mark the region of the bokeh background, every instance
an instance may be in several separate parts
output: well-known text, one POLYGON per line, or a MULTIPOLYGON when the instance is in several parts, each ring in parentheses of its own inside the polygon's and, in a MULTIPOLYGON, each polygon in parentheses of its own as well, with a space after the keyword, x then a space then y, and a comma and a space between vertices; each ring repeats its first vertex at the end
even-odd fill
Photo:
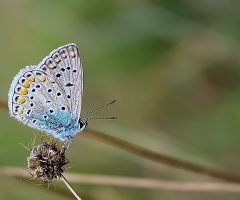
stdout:
MULTIPOLYGON (((87 112, 112 100, 117 99, 115 104, 91 115, 97 117, 117 116, 119 120, 91 120, 88 127, 168 155, 218 169, 227 170, 239 175, 240 161, 239 157, 240 147, 240 29, 240 2, 231 0, 175 1, 139 0, 107 0, 103 1, 75 0, 39 0, 0 0, 0 99, 6 102, 8 90, 12 79, 20 69, 27 65, 36 65, 56 47, 72 42, 78 45, 83 62, 84 72, 84 91, 82 113, 87 112)), ((95 174, 147 178, 176 181, 212 182, 217 180, 150 161, 136 156, 115 147, 83 137, 80 133, 75 138, 66 157, 71 160, 69 172, 84 174, 95 174)), ((142 189, 104 185, 78 184, 74 182, 73 187, 85 200, 126 200, 139 199, 164 200, 177 199, 181 200, 200 199, 240 199, 239 193, 170 191, 153 189, 142 189)), ((11 118, 6 110, 0 109, 0 165, 23 168, 29 153, 20 143, 27 145, 37 132, 11 118)), ((35 185, 39 182, 27 179, 1 175, 0 182, 0 200, 25 199, 75 199, 62 182, 55 182, 56 188, 35 185)))

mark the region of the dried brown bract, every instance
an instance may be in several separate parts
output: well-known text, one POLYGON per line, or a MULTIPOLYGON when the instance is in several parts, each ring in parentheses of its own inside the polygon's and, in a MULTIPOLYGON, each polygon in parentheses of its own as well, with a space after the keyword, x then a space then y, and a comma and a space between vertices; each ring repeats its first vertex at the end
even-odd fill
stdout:
POLYGON ((50 182, 54 179, 61 178, 61 176, 64 171, 64 165, 66 165, 69 161, 66 159, 65 154, 65 150, 56 146, 54 143, 50 144, 44 143, 31 148, 31 152, 29 157, 27 159, 28 165, 27 167, 30 174, 31 174, 33 179, 39 178, 44 182, 50 182))

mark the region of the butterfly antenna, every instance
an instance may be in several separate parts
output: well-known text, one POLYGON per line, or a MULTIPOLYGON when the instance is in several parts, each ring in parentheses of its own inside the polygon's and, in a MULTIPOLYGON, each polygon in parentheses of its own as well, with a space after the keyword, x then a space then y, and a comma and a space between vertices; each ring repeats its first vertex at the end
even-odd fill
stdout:
POLYGON ((117 117, 110 117, 104 118, 100 117, 102 118, 95 117, 92 117, 88 118, 82 118, 87 120, 92 119, 102 119, 106 120, 104 119, 111 120, 117 119, 117 117))
MULTIPOLYGON (((83 119, 83 117, 89 114, 101 109, 110 105, 116 102, 116 100, 114 100, 109 103, 107 103, 107 104, 93 110, 89 112, 84 114, 81 118, 83 119)), ((109 118, 84 118, 87 119, 116 119, 116 117, 111 117, 109 118)))

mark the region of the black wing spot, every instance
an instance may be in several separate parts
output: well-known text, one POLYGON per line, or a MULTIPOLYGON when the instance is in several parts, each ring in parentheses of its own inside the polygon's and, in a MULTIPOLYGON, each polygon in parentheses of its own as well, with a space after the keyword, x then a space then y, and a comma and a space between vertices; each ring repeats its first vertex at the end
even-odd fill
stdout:
POLYGON ((76 71, 78 70, 73 70, 74 73, 78 72, 76 71))
POLYGON ((69 95, 67 95, 67 98, 70 99, 72 97, 69 95))
POLYGON ((61 93, 59 92, 58 91, 57 96, 61 96, 61 93))
POLYGON ((68 66, 67 69, 68 70, 72 69, 68 66))
POLYGON ((16 96, 15 99, 16 102, 19 98, 19 96, 16 96))
POLYGON ((49 110, 50 114, 51 113, 55 112, 53 110, 49 110))
POLYGON ((73 86, 73 84, 72 83, 68 83, 64 86, 69 87, 73 86))
POLYGON ((58 78, 62 75, 60 74, 56 74, 56 78, 57 76, 58 78))
POLYGON ((36 88, 40 88, 40 85, 36 85, 36 88))
POLYGON ((65 68, 60 68, 62 69, 60 70, 64 72, 65 70, 65 68))
POLYGON ((65 110, 65 107, 60 108, 63 110, 65 110))

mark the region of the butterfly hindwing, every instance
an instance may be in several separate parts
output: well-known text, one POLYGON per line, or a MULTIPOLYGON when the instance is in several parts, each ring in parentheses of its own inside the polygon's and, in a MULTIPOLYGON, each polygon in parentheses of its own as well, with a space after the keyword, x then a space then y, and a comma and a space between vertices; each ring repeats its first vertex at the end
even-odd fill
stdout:
MULTIPOLYGON (((63 125, 59 119, 54 114, 59 111, 69 113, 70 109, 63 90, 53 77, 49 75, 42 71, 34 69, 37 67, 32 66, 20 71, 15 77, 10 89, 11 93, 9 93, 9 104, 10 114, 16 118, 20 121, 30 126, 50 133, 54 130, 58 130, 63 125), (54 119, 56 121, 50 121, 54 119)), ((70 123, 66 121, 66 124, 70 123)))

